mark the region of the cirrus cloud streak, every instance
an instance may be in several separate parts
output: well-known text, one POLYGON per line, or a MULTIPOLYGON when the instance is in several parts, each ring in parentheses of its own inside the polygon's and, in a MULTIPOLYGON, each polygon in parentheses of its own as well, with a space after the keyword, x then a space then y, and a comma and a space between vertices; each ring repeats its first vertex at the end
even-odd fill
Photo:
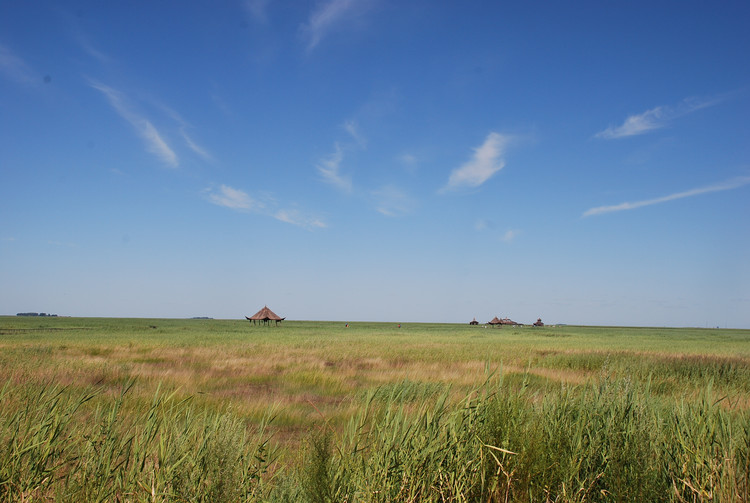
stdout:
POLYGON ((311 14, 308 23, 302 27, 303 32, 307 39, 307 50, 312 51, 333 27, 343 22, 346 17, 351 13, 353 8, 357 3, 352 0, 331 0, 320 4, 311 14))
POLYGON ((618 126, 611 126, 604 130, 594 135, 595 138, 606 139, 615 139, 644 134, 651 131, 665 127, 674 119, 701 109, 715 105, 722 101, 722 98, 699 99, 695 98, 689 98, 684 100, 676 106, 658 106, 639 114, 632 115, 627 117, 622 125, 618 126))
POLYGON ((116 112, 132 126, 145 142, 148 150, 155 155, 163 162, 169 166, 175 168, 179 166, 179 161, 176 154, 149 120, 141 116, 137 113, 127 104, 127 100, 122 93, 110 87, 95 81, 91 81, 90 85, 104 95, 116 112))
POLYGON ((239 212, 248 213, 254 213, 273 218, 277 220, 310 230, 326 228, 327 224, 320 218, 306 213, 296 208, 277 208, 277 203, 271 198, 266 197, 267 201, 262 201, 252 197, 243 190, 222 184, 217 189, 209 188, 204 190, 205 198, 212 204, 239 212))
POLYGON ((714 192, 718 192, 740 188, 750 183, 750 176, 744 176, 731 179, 726 181, 711 185, 652 199, 633 202, 626 202, 616 205, 595 207, 584 212, 582 216, 587 217, 607 213, 630 210, 676 200, 714 192))
POLYGON ((327 157, 319 161, 316 167, 321 178, 327 183, 336 187, 343 192, 350 193, 352 190, 352 182, 351 178, 342 174, 340 167, 343 160, 343 151, 340 145, 336 143, 334 152, 327 157))

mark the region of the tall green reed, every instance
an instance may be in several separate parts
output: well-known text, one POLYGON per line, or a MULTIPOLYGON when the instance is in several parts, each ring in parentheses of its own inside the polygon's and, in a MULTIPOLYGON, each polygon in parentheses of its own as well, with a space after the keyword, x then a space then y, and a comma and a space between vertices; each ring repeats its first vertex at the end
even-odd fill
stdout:
POLYGON ((96 502, 111 501, 255 501, 263 496, 274 476, 271 470, 278 456, 267 431, 270 416, 251 432, 242 421, 229 410, 219 413, 197 410, 186 400, 177 400, 175 393, 167 394, 157 391, 149 405, 141 407, 127 401, 127 394, 134 385, 132 381, 126 384, 119 395, 112 400, 94 393, 76 396, 57 386, 44 386, 13 389, 7 383, 0 394, 0 440, 0 501, 26 501, 43 500, 96 502), (85 403, 100 399, 93 410, 83 411, 85 403))
POLYGON ((596 383, 579 387, 561 387, 558 392, 544 395, 524 385, 507 387, 501 379, 486 383, 457 405, 449 403, 448 393, 417 404, 402 399, 398 390, 409 390, 411 386, 392 386, 393 394, 384 404, 376 391, 337 442, 332 440, 328 431, 322 444, 316 436, 303 465, 307 483, 300 498, 312 501, 552 501, 569 502, 600 501, 748 501, 748 412, 729 410, 718 401, 710 399, 711 388, 705 390, 706 399, 677 408, 650 393, 649 384, 635 386, 627 380, 613 380, 605 376, 596 383), (326 491, 309 492, 312 487, 327 487, 326 491), (325 462, 325 469, 315 469, 319 462, 325 462))
POLYGON ((438 388, 415 381, 398 382, 369 392, 346 428, 324 422, 314 427, 298 456, 288 452, 283 464, 270 436, 271 414, 259 427, 251 428, 231 409, 216 411, 197 407, 193 401, 159 389, 146 403, 131 391, 137 385, 130 380, 114 397, 95 391, 80 394, 54 385, 28 383, 22 386, 5 385, 0 391, 0 501, 202 501, 206 502, 241 501, 382 502, 398 501, 579 502, 641 501, 666 502, 748 501, 750 470, 750 414, 706 387, 698 401, 687 395, 680 403, 651 392, 649 383, 637 384, 605 374, 587 385, 540 389, 522 380, 493 376, 458 402, 451 388, 438 388))

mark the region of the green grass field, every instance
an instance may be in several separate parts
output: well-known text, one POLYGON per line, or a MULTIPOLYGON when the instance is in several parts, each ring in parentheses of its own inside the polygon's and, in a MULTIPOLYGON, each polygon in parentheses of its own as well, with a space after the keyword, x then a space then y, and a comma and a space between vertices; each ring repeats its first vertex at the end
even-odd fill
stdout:
POLYGON ((0 317, 0 380, 3 384, 0 439, 6 445, 0 470, 0 500, 9 501, 581 501, 747 501, 750 441, 750 330, 596 327, 490 328, 445 324, 354 323, 287 321, 276 327, 254 326, 243 320, 191 320, 0 317))

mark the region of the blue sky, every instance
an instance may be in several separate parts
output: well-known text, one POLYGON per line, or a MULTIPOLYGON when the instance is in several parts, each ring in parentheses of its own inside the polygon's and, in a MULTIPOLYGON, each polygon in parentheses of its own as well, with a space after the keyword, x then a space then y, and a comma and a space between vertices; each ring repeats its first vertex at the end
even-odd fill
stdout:
POLYGON ((35 311, 77 316, 190 317, 242 318, 266 305, 290 319, 464 322, 507 316, 521 322, 624 325, 750 327, 750 64, 750 5, 746 2, 454 2, 371 0, 176 2, 0 2, 0 314, 35 311))

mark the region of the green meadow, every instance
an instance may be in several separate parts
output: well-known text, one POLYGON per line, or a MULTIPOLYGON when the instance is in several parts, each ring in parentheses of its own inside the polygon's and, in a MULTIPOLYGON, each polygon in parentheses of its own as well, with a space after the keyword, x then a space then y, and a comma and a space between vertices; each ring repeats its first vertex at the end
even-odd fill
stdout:
POLYGON ((243 320, 199 320, 0 317, 0 501, 750 501, 750 330, 558 326, 489 328, 450 324, 413 324, 286 321, 277 326, 254 326, 243 320))

